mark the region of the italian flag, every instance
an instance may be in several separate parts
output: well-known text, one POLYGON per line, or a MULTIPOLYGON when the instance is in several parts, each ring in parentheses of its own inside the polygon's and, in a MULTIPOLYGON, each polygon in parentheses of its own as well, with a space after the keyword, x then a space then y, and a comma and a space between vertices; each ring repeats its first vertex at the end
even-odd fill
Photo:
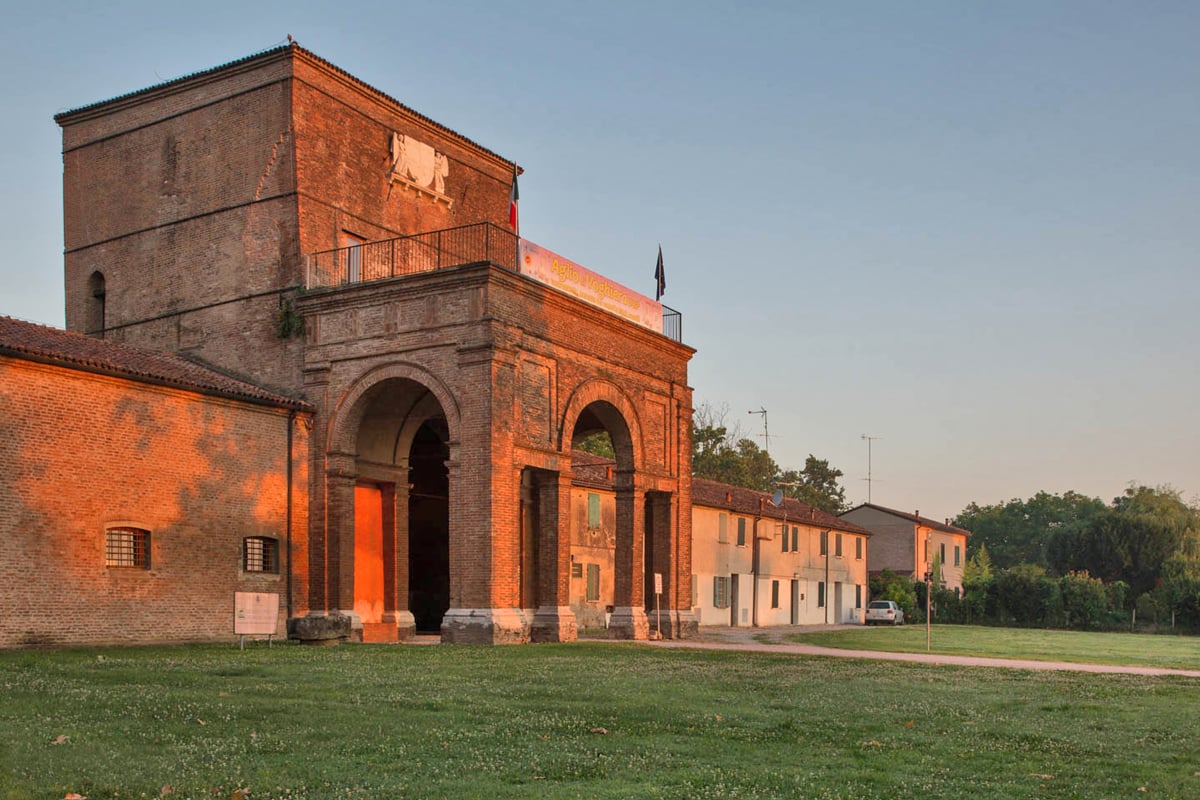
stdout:
POLYGON ((510 227, 516 232, 519 230, 518 225, 518 204, 519 196, 517 174, 517 170, 514 164, 510 194, 510 200, 509 219, 510 227))

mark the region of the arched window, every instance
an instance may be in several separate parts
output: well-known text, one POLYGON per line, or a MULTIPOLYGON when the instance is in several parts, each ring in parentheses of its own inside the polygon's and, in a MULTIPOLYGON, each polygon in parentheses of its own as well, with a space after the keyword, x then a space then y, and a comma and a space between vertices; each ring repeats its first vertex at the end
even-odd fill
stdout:
POLYGON ((106 283, 103 274, 96 270, 90 277, 88 283, 88 296, 86 300, 87 313, 85 323, 87 335, 96 335, 103 336, 106 325, 105 319, 106 311, 106 283))

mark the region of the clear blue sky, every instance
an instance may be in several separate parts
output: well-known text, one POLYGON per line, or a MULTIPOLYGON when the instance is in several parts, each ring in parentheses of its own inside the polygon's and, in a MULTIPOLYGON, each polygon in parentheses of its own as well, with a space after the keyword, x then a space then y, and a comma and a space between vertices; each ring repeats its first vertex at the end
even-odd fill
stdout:
POLYGON ((208 2, 118 1, 11 5, 0 33, 0 204, 6 232, 0 268, 0 314, 62 325, 61 138, 51 115, 268 49, 292 34, 302 45, 419 111, 522 164, 522 235, 629 286, 650 294, 657 246, 663 244, 668 284, 664 301, 683 313, 685 341, 698 349, 689 376, 698 402, 728 409, 726 421, 761 434, 760 407, 768 409, 772 455, 783 467, 800 467, 810 452, 843 470, 849 499, 866 500, 867 434, 873 435, 873 501, 935 517, 955 516, 965 505, 1072 489, 1109 500, 1131 481, 1172 484, 1192 500, 1200 491, 1200 314, 1200 93, 1200 4, 1194 2, 602 3, 465 1, 453 3, 208 2))

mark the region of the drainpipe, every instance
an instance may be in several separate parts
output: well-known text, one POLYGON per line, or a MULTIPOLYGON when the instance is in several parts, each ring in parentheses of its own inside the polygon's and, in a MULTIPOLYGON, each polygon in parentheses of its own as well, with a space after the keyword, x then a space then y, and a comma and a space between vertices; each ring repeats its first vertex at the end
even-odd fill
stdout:
POLYGON ((830 552, 832 548, 832 538, 831 531, 827 530, 824 535, 826 547, 825 560, 825 603, 824 607, 825 617, 825 624, 829 625, 829 609, 832 595, 830 581, 830 552))
POLYGON ((752 580, 752 627, 758 627, 759 605, 758 599, 759 589, 759 570, 760 544, 758 534, 758 528, 762 521, 763 509, 765 505, 765 498, 760 498, 760 509, 755 518, 753 528, 751 576, 752 580))
POLYGON ((286 599, 286 611, 288 620, 293 617, 293 605, 292 544, 293 515, 292 511, 293 495, 293 431, 296 418, 296 410, 289 410, 287 421, 286 470, 286 529, 285 533, 286 543, 286 579, 285 583, 286 599))

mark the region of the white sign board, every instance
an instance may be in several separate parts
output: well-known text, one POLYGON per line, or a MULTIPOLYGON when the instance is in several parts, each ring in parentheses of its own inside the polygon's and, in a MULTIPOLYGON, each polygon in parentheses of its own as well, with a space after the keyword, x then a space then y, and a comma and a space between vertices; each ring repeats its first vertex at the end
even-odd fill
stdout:
POLYGON ((662 573, 654 573, 655 589, 655 594, 661 594, 663 590, 663 578, 662 573))
POLYGON ((238 635, 273 635, 277 631, 279 612, 279 595, 275 593, 257 593, 235 592, 235 614, 234 633, 238 635))
POLYGON ((519 242, 520 272, 588 303, 604 309, 657 332, 662 333, 662 304, 587 269, 551 251, 522 238, 519 242))

